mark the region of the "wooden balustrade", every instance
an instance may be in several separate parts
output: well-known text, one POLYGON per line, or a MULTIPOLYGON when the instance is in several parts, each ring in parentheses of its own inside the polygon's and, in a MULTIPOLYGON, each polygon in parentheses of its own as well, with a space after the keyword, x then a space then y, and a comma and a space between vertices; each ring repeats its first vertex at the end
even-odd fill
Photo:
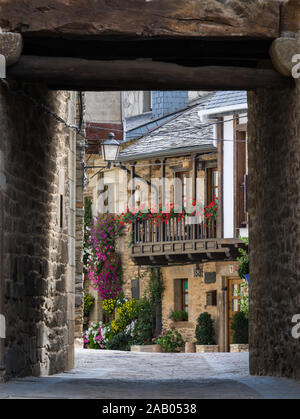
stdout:
POLYGON ((154 223, 151 219, 135 221, 132 226, 133 230, 133 244, 152 243, 172 242, 183 241, 188 241, 206 239, 216 238, 216 219, 208 226, 198 217, 185 217, 179 221, 177 218, 171 218, 166 222, 162 222, 154 223))

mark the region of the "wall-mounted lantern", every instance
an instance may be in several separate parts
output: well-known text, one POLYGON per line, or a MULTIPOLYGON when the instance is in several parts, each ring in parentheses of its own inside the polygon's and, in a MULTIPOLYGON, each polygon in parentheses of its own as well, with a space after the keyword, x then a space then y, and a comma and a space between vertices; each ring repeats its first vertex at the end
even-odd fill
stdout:
POLYGON ((104 161, 106 161, 110 163, 116 162, 118 158, 120 149, 120 143, 115 139, 115 135, 111 132, 108 139, 102 143, 101 150, 102 150, 102 154, 104 161))

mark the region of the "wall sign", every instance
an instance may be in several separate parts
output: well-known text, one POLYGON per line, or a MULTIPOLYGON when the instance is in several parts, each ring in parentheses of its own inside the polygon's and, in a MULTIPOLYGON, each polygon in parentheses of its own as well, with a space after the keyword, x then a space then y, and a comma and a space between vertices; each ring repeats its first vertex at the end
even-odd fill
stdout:
POLYGON ((207 284, 211 284, 216 283, 216 272, 206 272, 204 276, 204 282, 207 284))

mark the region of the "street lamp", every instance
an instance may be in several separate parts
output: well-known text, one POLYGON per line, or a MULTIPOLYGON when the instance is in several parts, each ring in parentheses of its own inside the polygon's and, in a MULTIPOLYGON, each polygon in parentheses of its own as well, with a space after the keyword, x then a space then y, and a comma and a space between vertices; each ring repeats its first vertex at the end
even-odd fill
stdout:
POLYGON ((108 139, 102 143, 101 150, 102 148, 102 154, 104 161, 106 161, 110 163, 115 162, 117 161, 119 154, 120 148, 120 144, 115 138, 115 137, 114 133, 110 133, 108 139))

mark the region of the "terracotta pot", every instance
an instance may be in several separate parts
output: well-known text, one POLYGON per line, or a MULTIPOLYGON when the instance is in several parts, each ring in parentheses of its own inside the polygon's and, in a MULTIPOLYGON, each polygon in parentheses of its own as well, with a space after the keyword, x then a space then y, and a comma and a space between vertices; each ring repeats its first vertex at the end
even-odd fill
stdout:
POLYGON ((153 344, 155 345, 152 345, 152 352, 155 353, 162 353, 162 350, 161 345, 157 344, 153 344))
POLYGON ((186 342, 185 345, 185 352, 188 353, 195 353, 196 351, 196 346, 194 342, 186 342))

